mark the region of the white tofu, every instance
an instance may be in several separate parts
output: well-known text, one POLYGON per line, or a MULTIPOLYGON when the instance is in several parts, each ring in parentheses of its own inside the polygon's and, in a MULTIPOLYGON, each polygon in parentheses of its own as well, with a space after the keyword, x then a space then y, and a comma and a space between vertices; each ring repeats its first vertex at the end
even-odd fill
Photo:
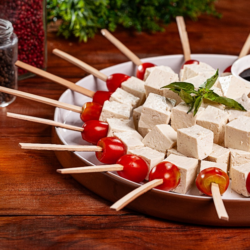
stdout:
POLYGON ((146 178, 147 181, 148 179, 149 173, 153 167, 164 160, 165 154, 152 149, 148 147, 142 147, 142 148, 131 150, 128 151, 129 155, 130 154, 136 155, 142 158, 147 164, 149 169, 148 174, 146 178))
POLYGON ((239 117, 239 118, 232 121, 226 125, 225 134, 225 147, 230 148, 237 149, 250 152, 250 117, 242 116, 239 117))
POLYGON ((250 162, 250 153, 245 151, 233 149, 230 149, 230 162, 229 173, 230 179, 232 176, 232 169, 233 167, 242 165, 250 162))
POLYGON ((213 86, 211 89, 212 91, 213 89, 213 92, 221 96, 223 96, 223 94, 222 90, 218 87, 213 86))
POLYGON ((142 141, 145 146, 149 147, 165 154, 167 150, 175 146, 177 141, 177 133, 170 125, 164 124, 160 124, 162 125, 157 125, 146 135, 142 141))
POLYGON ((231 174, 232 179, 231 184, 231 189, 240 194, 241 194, 246 197, 250 197, 250 193, 247 190, 246 186, 246 182, 248 175, 250 171, 250 163, 245 163, 247 164, 232 167, 231 174))
POLYGON ((170 67, 166 66, 154 66, 156 67, 151 67, 146 69, 146 71, 144 75, 144 81, 146 81, 146 80, 154 68, 155 70, 156 68, 166 72, 169 72, 175 74, 175 73, 170 67))
POLYGON ((121 140, 124 144, 128 153, 129 150, 132 150, 144 147, 144 144, 142 142, 143 137, 136 131, 127 131, 125 132, 116 132, 115 131, 114 136, 121 140))
POLYGON ((212 152, 213 144, 213 132, 198 125, 194 125, 194 126, 188 128, 178 129, 177 132, 177 150, 181 153, 188 157, 192 157, 201 160, 205 158, 212 152))
POLYGON ((225 127, 228 121, 229 116, 227 112, 223 111, 220 109, 210 106, 208 106, 197 118, 196 123, 201 126, 212 131, 214 134, 214 143, 218 144, 222 144, 224 141, 225 127))
POLYGON ((103 106, 101 114, 99 120, 102 121, 106 122, 108 118, 128 119, 129 119, 131 115, 132 107, 129 105, 119 103, 115 101, 109 102, 111 101, 105 101, 103 106))
POLYGON ((186 156, 182 154, 177 151, 177 148, 170 148, 167 152, 167 157, 171 155, 172 154, 180 156, 184 156, 184 157, 186 156))
POLYGON ((113 93, 112 94, 109 100, 110 101, 114 101, 125 104, 130 105, 134 108, 138 106, 140 99, 137 97, 127 92, 120 88, 117 88, 115 92, 113 93))
POLYGON ((133 121, 129 119, 125 120, 123 120, 115 118, 109 118, 108 117, 107 122, 109 126, 108 132, 107 136, 109 137, 113 137, 115 132, 122 132, 131 131, 135 131, 133 121))
POLYGON ((219 163, 224 163, 228 165, 229 167, 230 151, 230 150, 219 145, 215 144, 213 144, 212 152, 209 154, 207 158, 204 159, 207 161, 219 163))
POLYGON ((142 106, 140 106, 136 108, 133 110, 133 118, 134 124, 136 129, 138 129, 138 125, 139 121, 142 111, 142 106))
POLYGON ((219 163, 208 161, 206 161, 202 160, 200 166, 200 172, 205 169, 213 167, 219 168, 220 169, 226 173, 227 173, 228 169, 228 165, 225 163, 219 163))
POLYGON ((206 108, 209 106, 210 106, 220 109, 224 111, 225 109, 225 105, 217 103, 207 100, 203 100, 203 102, 200 107, 201 109, 201 107, 205 109, 206 108))
POLYGON ((143 106, 142 111, 140 118, 138 127, 140 128, 144 128, 153 129, 154 126, 160 124, 168 124, 170 120, 170 114, 171 116, 170 109, 172 108, 172 104, 162 96, 156 94, 150 93, 146 101, 143 106))
POLYGON ((153 68, 153 69, 146 81, 145 84, 146 95, 148 96, 151 93, 157 94, 171 99, 175 99, 178 104, 181 100, 181 98, 175 93, 169 89, 165 88, 161 89, 161 87, 165 86, 173 82, 178 82, 179 80, 178 75, 174 73, 164 71, 157 68, 153 68))
POLYGON ((127 80, 122 83, 121 88, 131 94, 139 98, 140 100, 138 105, 142 105, 144 103, 146 96, 146 94, 144 86, 145 82, 137 78, 132 76, 127 80))
POLYGON ((142 127, 138 126, 138 131, 142 137, 145 137, 151 130, 151 129, 144 127, 143 128, 144 124, 142 123, 141 122, 141 126, 142 127))
POLYGON ((220 89, 221 87, 222 91, 224 96, 230 98, 234 99, 242 97, 243 94, 249 94, 250 90, 250 84, 245 81, 238 78, 232 75, 228 76, 222 77, 219 77, 220 89))
POLYGON ((173 129, 178 130, 176 129, 187 128, 193 126, 196 124, 197 117, 201 114, 204 109, 205 108, 200 107, 200 108, 195 116, 193 116, 193 112, 187 113, 190 108, 190 107, 183 102, 182 102, 172 109, 171 116, 171 125, 173 129))
POLYGON ((180 182, 178 186, 173 190, 171 191, 178 193, 185 194, 188 192, 192 185, 195 180, 198 166, 198 161, 199 160, 195 159, 172 154, 163 161, 167 161, 177 166, 180 172, 180 182))

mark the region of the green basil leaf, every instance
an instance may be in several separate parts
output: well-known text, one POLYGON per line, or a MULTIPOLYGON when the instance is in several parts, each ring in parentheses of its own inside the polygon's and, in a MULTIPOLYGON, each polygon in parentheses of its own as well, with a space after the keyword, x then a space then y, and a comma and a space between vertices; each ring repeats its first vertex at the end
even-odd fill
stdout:
POLYGON ((187 114, 191 112, 192 111, 194 106, 194 102, 192 102, 190 106, 190 108, 187 113, 187 114))
POLYGON ((194 102, 194 98, 188 93, 183 90, 181 90, 179 94, 180 98, 187 104, 190 104, 194 102))
POLYGON ((195 91, 194 86, 193 84, 186 82, 174 82, 170 84, 162 87, 160 88, 168 88, 172 90, 172 89, 179 90, 183 90, 187 92, 188 93, 197 93, 197 91, 195 91))
POLYGON ((200 87, 201 88, 205 88, 207 90, 211 89, 211 88, 215 83, 218 78, 219 74, 218 69, 217 69, 216 73, 210 78, 205 81, 200 87))
POLYGON ((203 97, 204 96, 198 96, 195 101, 194 104, 194 117, 198 111, 198 110, 202 103, 203 97))

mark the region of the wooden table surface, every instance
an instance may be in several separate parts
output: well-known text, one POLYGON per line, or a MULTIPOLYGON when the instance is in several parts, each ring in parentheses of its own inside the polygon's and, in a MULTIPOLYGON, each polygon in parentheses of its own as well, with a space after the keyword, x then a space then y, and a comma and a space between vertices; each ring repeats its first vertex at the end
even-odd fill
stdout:
MULTIPOLYGON (((21 150, 18 146, 18 142, 51 143, 51 127, 43 125, 6 118, 6 111, 50 119, 53 119, 54 108, 23 99, 17 98, 15 102, 8 107, 0 109, 0 249, 26 249, 30 247, 37 249, 157 249, 250 249, 249 228, 217 228, 184 224, 161 220, 142 215, 125 209, 119 212, 110 211, 110 203, 89 191, 74 180, 71 176, 58 174, 55 169, 62 168, 53 152, 21 150)), ((197 23, 190 20, 186 22, 190 40, 192 53, 238 54, 250 30, 249 7, 249 0, 234 1, 220 0, 217 4, 217 9, 224 15, 221 20, 203 15, 197 23)), ((52 49, 57 48, 65 51, 100 69, 127 61, 123 55, 101 35, 97 35, 86 43, 80 43, 75 39, 66 40, 50 33, 48 33, 48 71, 74 82, 86 76, 85 72, 52 54, 52 49)), ((122 30, 115 31, 115 36, 119 39, 141 58, 172 54, 181 54, 182 50, 177 30, 176 23, 171 23, 164 33, 148 34, 122 30)), ((65 90, 64 87, 38 77, 19 82, 19 89, 25 91, 57 100, 65 90)))

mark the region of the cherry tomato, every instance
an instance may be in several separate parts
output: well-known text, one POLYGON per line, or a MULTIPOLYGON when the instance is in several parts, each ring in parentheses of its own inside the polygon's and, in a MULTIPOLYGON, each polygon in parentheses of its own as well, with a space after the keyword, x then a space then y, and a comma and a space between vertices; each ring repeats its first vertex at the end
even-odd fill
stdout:
POLYGON ((106 164, 115 164, 121 156, 125 155, 126 151, 124 144, 118 139, 114 137, 106 137, 101 139, 100 139, 97 144, 97 146, 99 146, 103 148, 104 149, 100 152, 96 152, 96 156, 99 161, 106 164))
POLYGON ((199 65, 199 61, 197 60, 191 60, 193 59, 186 61, 182 66, 182 70, 184 67, 184 65, 193 64, 199 65))
POLYGON ((222 72, 225 73, 231 73, 231 71, 232 65, 228 67, 222 72))
POLYGON ((142 182, 146 177, 149 169, 148 166, 145 161, 141 158, 137 156, 133 155, 123 155, 117 162, 117 164, 123 165, 124 169, 121 171, 117 171, 118 174, 122 177, 135 182, 142 182))
POLYGON ((138 67, 136 75, 137 77, 138 78, 142 80, 144 79, 144 75, 146 71, 147 68, 155 67, 155 64, 151 63, 150 63, 144 62, 146 63, 143 63, 139 66, 138 67))
POLYGON ((249 172, 247 178, 246 183, 246 187, 248 192, 250 193, 250 174, 249 172))
POLYGON ((110 95, 111 96, 113 92, 105 91, 96 91, 93 97, 93 102, 98 103, 102 105, 103 105, 105 101, 110 99, 110 95))
POLYGON ((121 87, 122 82, 123 82, 130 78, 130 76, 120 73, 117 73, 110 75, 108 78, 106 82, 108 90, 112 92, 114 92, 117 88, 121 87))
POLYGON ((98 103, 90 102, 84 103, 83 110, 80 116, 81 120, 85 122, 89 120, 99 120, 100 115, 102 110, 102 105, 101 105, 98 103))
POLYGON ((223 171, 221 169, 214 167, 210 167, 212 168, 208 168, 201 171, 197 177, 196 181, 196 185, 199 190, 203 193, 209 196, 212 196, 211 185, 211 183, 217 183, 219 186, 220 191, 221 195, 227 190, 229 183, 229 178, 227 174, 223 171))
POLYGON ((162 162, 156 165, 150 172, 149 177, 149 181, 156 179, 163 179, 163 184, 160 185, 155 188, 159 189, 166 191, 169 191, 175 188, 179 185, 180 181, 180 172, 177 166, 171 163, 166 161, 167 162, 162 162))
POLYGON ((84 130, 81 134, 82 134, 82 139, 93 144, 97 144, 98 141, 102 138, 107 136, 108 131, 108 127, 109 127, 108 123, 99 121, 97 120, 89 120, 88 122, 87 120, 83 126, 84 130))

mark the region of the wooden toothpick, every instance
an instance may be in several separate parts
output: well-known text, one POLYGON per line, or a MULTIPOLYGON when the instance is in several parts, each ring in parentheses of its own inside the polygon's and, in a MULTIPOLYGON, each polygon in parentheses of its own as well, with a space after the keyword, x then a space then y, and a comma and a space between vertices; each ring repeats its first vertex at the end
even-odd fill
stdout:
POLYGON ((250 34, 249 34, 245 42, 239 55, 239 58, 246 56, 249 52, 250 48, 250 34))

